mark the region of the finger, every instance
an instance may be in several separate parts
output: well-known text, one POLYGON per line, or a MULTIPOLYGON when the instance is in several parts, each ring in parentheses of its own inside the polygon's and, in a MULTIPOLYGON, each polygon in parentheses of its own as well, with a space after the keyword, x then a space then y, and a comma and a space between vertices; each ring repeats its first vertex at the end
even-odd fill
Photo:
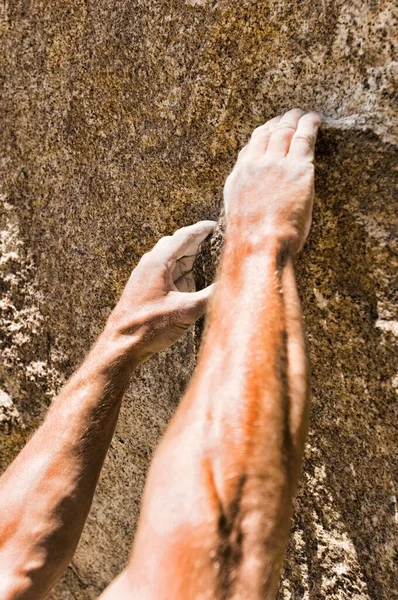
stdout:
POLYGON ((180 277, 192 270, 193 265, 196 257, 196 254, 191 256, 187 256, 183 257, 177 261, 172 274, 172 278, 175 283, 180 277))
POLYGON ((238 160, 245 157, 249 153, 256 154, 263 153, 266 149, 269 137, 274 126, 280 120, 281 116, 277 116, 260 126, 253 130, 251 137, 247 145, 242 148, 238 155, 238 160))
POLYGON ((264 124, 256 128, 253 132, 251 138, 247 147, 249 152, 257 155, 265 152, 267 148, 271 134, 275 126, 278 124, 282 117, 283 116, 279 115, 270 120, 264 124))
POLYGON ((318 130, 321 123, 321 116, 314 112, 310 112, 300 118, 296 131, 293 136, 289 151, 289 156, 300 158, 305 158, 310 160, 314 160, 314 152, 316 139, 318 130))
POLYGON ((209 286, 199 291, 187 294, 186 305, 184 312, 186 318, 189 323, 193 323, 198 319, 205 314, 209 301, 214 293, 217 283, 214 283, 209 286))
POLYGON ((167 236, 159 240, 152 251, 154 255, 160 257, 164 262, 176 261, 185 256, 195 255, 200 245, 213 229, 216 225, 216 221, 201 221, 196 224, 179 229, 171 236, 167 236))
POLYGON ((270 136, 267 149, 267 154, 269 154, 276 158, 281 158, 287 155, 292 138, 296 130, 300 118, 305 114, 303 110, 299 109, 293 109, 284 114, 278 123, 273 129, 270 136))
POLYGON ((191 271, 187 273, 186 273, 174 282, 175 286, 179 292, 193 292, 195 289, 195 280, 192 271, 191 271))

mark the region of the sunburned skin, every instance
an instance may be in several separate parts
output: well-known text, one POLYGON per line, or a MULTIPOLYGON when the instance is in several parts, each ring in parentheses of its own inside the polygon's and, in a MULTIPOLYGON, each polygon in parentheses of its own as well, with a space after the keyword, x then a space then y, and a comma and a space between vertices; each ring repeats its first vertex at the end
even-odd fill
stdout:
MULTIPOLYGON (((294 109, 256 129, 226 182, 224 192, 227 221, 226 245, 197 370, 189 387, 155 455, 148 476, 137 535, 129 564, 101 596, 101 600, 218 600, 275 599, 290 522, 292 503, 300 471, 308 421, 308 370, 300 305, 295 282, 294 261, 310 229, 314 187, 314 146, 320 120, 318 115, 294 109)), ((115 426, 123 393, 133 369, 154 353, 172 345, 203 312, 214 288, 188 294, 192 287, 192 265, 199 246, 215 225, 211 222, 201 222, 163 239, 139 262, 95 347, 52 405, 46 420, 1 479, 0 496, 0 596, 6 600, 42 599, 70 562, 87 516, 98 477, 115 426)))

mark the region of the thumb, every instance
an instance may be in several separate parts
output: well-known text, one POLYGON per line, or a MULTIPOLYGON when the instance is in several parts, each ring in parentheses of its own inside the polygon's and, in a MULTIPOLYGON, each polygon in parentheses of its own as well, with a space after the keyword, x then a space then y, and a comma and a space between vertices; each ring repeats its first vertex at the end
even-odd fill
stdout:
POLYGON ((205 314, 207 307, 209 301, 213 294, 214 294, 217 283, 214 283, 203 289, 196 292, 187 293, 185 294, 187 298, 184 313, 191 324, 205 314))

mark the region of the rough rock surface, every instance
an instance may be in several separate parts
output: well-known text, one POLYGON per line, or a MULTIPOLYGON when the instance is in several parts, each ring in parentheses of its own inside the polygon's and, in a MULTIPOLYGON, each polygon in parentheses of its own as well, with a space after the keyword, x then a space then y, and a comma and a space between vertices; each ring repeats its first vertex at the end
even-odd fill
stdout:
MULTIPOLYGON (((201 218, 219 218, 223 181, 252 129, 274 114, 296 105, 317 110, 326 118, 317 153, 317 192, 313 229, 298 268, 312 364, 312 419, 304 474, 297 504, 280 599, 389 600, 398 597, 394 568, 397 546, 396 460, 397 436, 397 352, 398 318, 394 292, 397 258, 395 215, 397 183, 397 20, 393 0, 261 0, 255 1, 68 0, 6 0, 0 12, 2 45, 1 242, 1 375, 0 414, 3 468, 15 455, 59 389, 93 343, 137 259, 161 236, 201 218)), ((126 562, 134 534, 145 477, 151 455, 191 375, 196 360, 200 326, 173 349, 153 359, 138 372, 131 383, 83 537, 71 567, 52 594, 52 599, 94 599, 126 562)), ((207 280, 220 250, 220 237, 198 266, 199 279, 207 280)))

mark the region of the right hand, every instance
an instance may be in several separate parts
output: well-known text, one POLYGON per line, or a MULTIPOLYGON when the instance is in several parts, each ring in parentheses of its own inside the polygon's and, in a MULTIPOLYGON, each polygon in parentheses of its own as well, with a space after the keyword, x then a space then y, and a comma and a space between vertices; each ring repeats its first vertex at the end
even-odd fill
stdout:
POLYGON ((249 142, 241 151, 233 170, 226 181, 224 189, 224 199, 228 228, 237 230, 238 234, 257 240, 263 236, 273 236, 289 240, 294 253, 301 249, 308 235, 311 224, 314 189, 314 149, 317 132, 321 122, 320 116, 316 113, 294 109, 281 116, 276 117, 254 130, 249 142))

